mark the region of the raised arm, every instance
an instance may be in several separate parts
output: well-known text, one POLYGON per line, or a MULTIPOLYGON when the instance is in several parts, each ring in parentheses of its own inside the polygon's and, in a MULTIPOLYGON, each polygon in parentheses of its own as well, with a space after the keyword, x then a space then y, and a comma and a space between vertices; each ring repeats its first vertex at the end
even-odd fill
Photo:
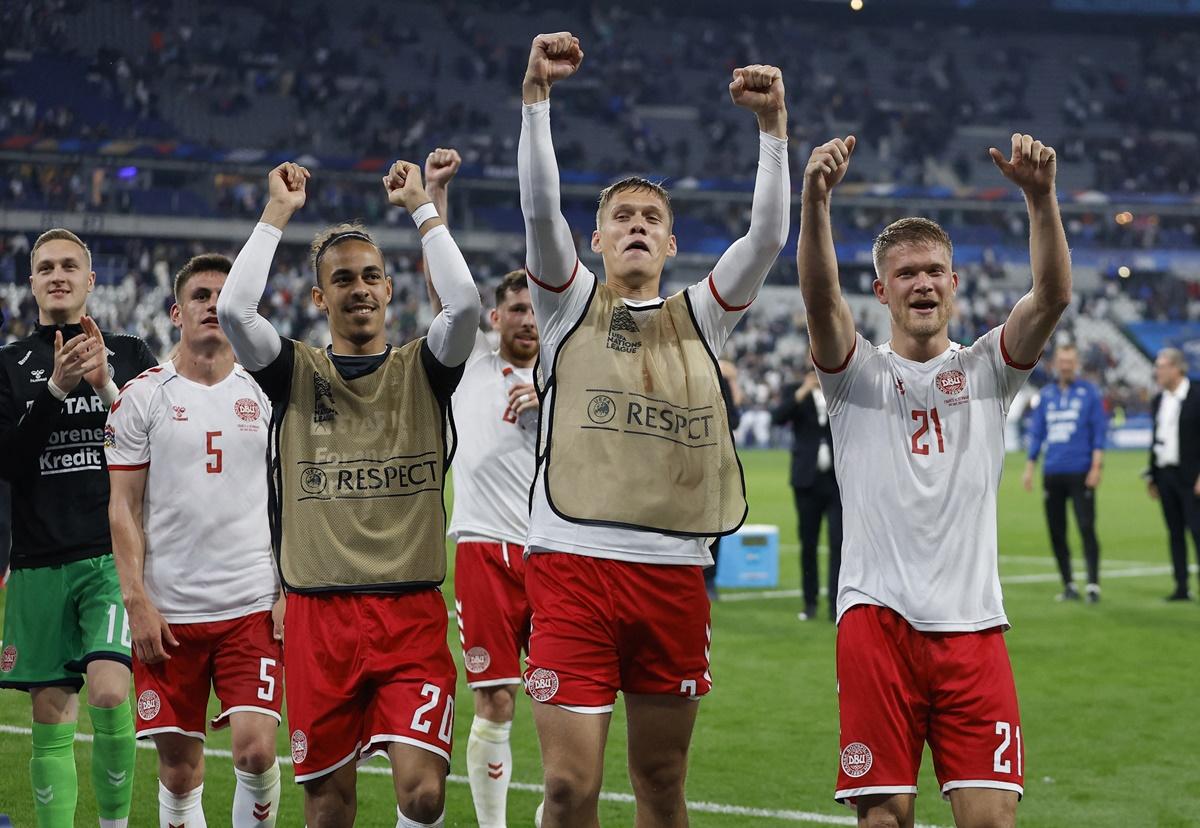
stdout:
POLYGON ((843 139, 835 139, 814 149, 806 166, 804 177, 797 259, 800 286, 807 313, 811 358, 817 366, 827 370, 835 370, 846 362, 853 350, 855 335, 853 315, 840 289, 836 253, 833 239, 830 206, 832 189, 844 179, 856 142, 854 135, 843 139))
MULTIPOLYGON (((461 155, 453 148, 443 148, 439 147, 428 154, 424 168, 425 190, 443 222, 448 228, 448 187, 461 165, 461 155)), ((430 277, 427 261, 424 272, 428 295, 435 315, 442 310, 442 304, 430 277)))
POLYGON ((523 110, 518 152, 518 169, 521 203, 527 238, 527 267, 536 287, 544 286, 552 292, 570 282, 578 258, 571 230, 561 212, 558 169, 550 129, 549 100, 551 85, 571 75, 580 67, 583 56, 578 40, 568 32, 538 35, 533 41, 522 87, 523 110))
POLYGON ((1071 299, 1071 266, 1068 246, 1056 196, 1056 152, 1028 135, 1013 133, 1011 158, 1006 159, 996 147, 989 150, 992 159, 1005 177, 1020 187, 1025 197, 1030 223, 1030 253, 1033 288, 1016 303, 1004 326, 1002 342, 1008 361, 1016 366, 1031 366, 1039 359, 1048 340, 1071 299))
POLYGON ((784 84, 780 70, 774 66, 753 65, 735 70, 729 88, 732 102, 755 113, 760 131, 758 168, 748 233, 731 244, 712 271, 713 288, 726 311, 741 309, 751 303, 786 242, 789 222, 790 182, 787 152, 787 117, 784 84))
POLYGON ((440 216, 431 208, 433 203, 423 187, 420 167, 409 162, 397 160, 383 181, 390 202, 407 210, 417 223, 433 293, 440 299, 441 310, 429 327, 427 342, 436 359, 444 365, 452 367, 464 364, 473 349, 481 310, 480 297, 464 258, 440 216))
POLYGON ((266 286, 272 260, 284 229, 296 211, 304 205, 306 198, 305 186, 310 175, 307 169, 292 162, 286 162, 273 169, 268 177, 269 199, 258 224, 235 260, 227 280, 218 298, 217 313, 220 326, 230 341, 238 361, 250 371, 262 370, 272 363, 281 352, 280 336, 270 322, 258 313, 258 305, 266 286))

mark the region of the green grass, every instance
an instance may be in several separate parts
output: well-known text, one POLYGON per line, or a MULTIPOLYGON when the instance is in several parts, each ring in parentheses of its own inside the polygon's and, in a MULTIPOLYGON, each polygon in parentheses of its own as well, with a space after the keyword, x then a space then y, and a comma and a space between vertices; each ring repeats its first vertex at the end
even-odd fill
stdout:
MULTIPOLYGON (((1019 689, 1026 749, 1026 796, 1019 813, 1022 826, 1195 826, 1200 805, 1197 699, 1200 605, 1162 603, 1170 588, 1164 531, 1157 505, 1147 498, 1137 473, 1145 459, 1140 453, 1110 453, 1098 508, 1105 577, 1103 600, 1098 606, 1055 603, 1056 583, 1038 494, 1027 494, 1019 487, 1021 457, 1011 455, 1000 498, 1001 574, 1026 580, 1005 584, 1006 607, 1014 626, 1007 638, 1019 689), (1125 578, 1120 573, 1140 567, 1165 570, 1125 578)), ((851 813, 831 801, 838 752, 833 626, 825 622, 798 623, 799 598, 726 600, 714 606, 713 670, 716 690, 701 704, 687 789, 690 800, 845 817, 851 813)), ((781 526, 783 589, 799 586, 795 521, 787 475, 787 457, 781 452, 751 452, 744 455, 753 522, 781 526)), ((34 825, 28 779, 29 736, 0 733, 0 807, 19 828, 34 825)), ((394 826, 394 798, 388 776, 359 774, 359 826, 394 826)), ((514 765, 517 782, 539 782, 538 754, 527 702, 521 701, 513 733, 514 765)), ((227 824, 233 785, 229 760, 209 759, 205 810, 212 825, 227 824)), ((132 826, 154 825, 157 819, 154 752, 139 751, 132 826)), ((626 793, 624 719, 617 712, 608 749, 605 791, 626 793)), ((927 755, 920 781, 919 822, 950 826, 950 808, 940 800, 927 755)), ((466 784, 448 783, 447 826, 475 825, 466 784)), ((693 826, 787 825, 787 821, 768 817, 692 812, 693 826)), ((462 775, 472 701, 460 683, 453 773, 462 775)), ((0 692, 0 725, 29 726, 29 707, 24 693, 0 692)), ((88 774, 89 746, 79 743, 80 792, 79 825, 96 824, 88 774)), ((301 793, 286 768, 281 825, 302 825, 301 793)), ((527 827, 540 796, 516 789, 510 795, 510 825, 527 827)), ((605 800, 600 813, 606 825, 632 825, 632 804, 605 800)), ((229 748, 226 732, 210 737, 209 747, 229 748)), ((286 729, 279 730, 279 753, 287 755, 286 729)))

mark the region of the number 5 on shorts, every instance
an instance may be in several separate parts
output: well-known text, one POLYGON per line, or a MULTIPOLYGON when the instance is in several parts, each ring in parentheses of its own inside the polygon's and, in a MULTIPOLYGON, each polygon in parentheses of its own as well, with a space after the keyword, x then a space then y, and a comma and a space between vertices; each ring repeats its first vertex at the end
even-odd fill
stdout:
MULTIPOLYGON (((994 753, 994 761, 993 772, 1007 774, 1012 772, 1011 760, 1003 758, 1012 741, 1013 730, 1009 722, 997 721, 995 727, 996 735, 1002 736, 1003 740, 994 753)), ((1017 773, 1019 777, 1022 773, 1021 726, 1016 726, 1015 730, 1017 773)))
POLYGON ((257 695, 259 699, 269 702, 273 701, 275 688, 275 678, 268 671, 276 665, 276 660, 263 657, 260 660, 260 675, 259 677, 263 684, 257 691, 257 695))

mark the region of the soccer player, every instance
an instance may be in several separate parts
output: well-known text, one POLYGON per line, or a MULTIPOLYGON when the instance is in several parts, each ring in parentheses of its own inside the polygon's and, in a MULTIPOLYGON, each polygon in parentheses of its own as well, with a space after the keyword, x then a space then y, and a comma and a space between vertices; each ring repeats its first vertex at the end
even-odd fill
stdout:
MULTIPOLYGON (((521 652, 528 649, 531 613, 525 590, 524 544, 528 529, 529 491, 534 475, 538 400, 531 378, 538 351, 538 333, 524 270, 507 274, 495 289, 495 307, 490 313, 490 322, 499 335, 498 350, 493 350, 483 332, 479 332, 452 403, 457 437, 454 472, 454 508, 448 533, 455 541, 455 606, 466 671, 475 709, 467 745, 467 770, 479 828, 505 828, 508 787, 512 776, 511 730, 517 690, 522 683, 521 652)), ((442 215, 446 215, 447 189, 461 162, 457 151, 439 148, 429 155, 425 168, 426 190, 442 215)), ((430 287, 435 310, 441 310, 435 291, 430 287)))
POLYGON ((1016 692, 1002 633, 1007 628, 997 568, 996 493, 1003 465, 1005 412, 1040 355, 1071 296, 1070 258, 1055 194, 1056 152, 1028 135, 1013 134, 1010 158, 991 148, 993 163, 1024 192, 1031 229, 1032 290, 1018 301, 1005 322, 966 348, 948 340, 948 325, 958 284, 950 240, 938 224, 923 218, 905 218, 886 227, 874 243, 875 295, 892 316, 890 342, 875 347, 856 332, 850 307, 841 293, 830 216, 830 194, 846 173, 856 139, 836 139, 814 149, 804 172, 798 266, 811 343, 832 426, 835 466, 844 506, 844 544, 838 596, 837 670, 842 751, 836 799, 856 805, 860 826, 912 826, 921 744, 929 742, 942 792, 950 800, 957 826, 1013 826, 1023 779, 1023 747, 1016 692))
POLYGON ((115 555, 133 642, 138 737, 154 739, 159 759, 159 821, 161 827, 205 825, 202 803, 206 710, 212 685, 222 703, 213 728, 231 728, 236 781, 231 823, 236 828, 276 824, 281 779, 274 749, 282 699, 282 604, 271 621, 279 590, 271 549, 267 507, 267 448, 271 406, 254 380, 234 360, 232 350, 216 319, 216 301, 233 263, 222 255, 192 257, 175 276, 172 321, 182 334, 173 359, 138 376, 123 389, 109 415, 104 438, 111 484, 109 512, 115 555))
POLYGON ((533 41, 522 91, 524 104, 517 165, 527 238, 527 269, 540 335, 544 376, 539 463, 533 494, 525 584, 534 615, 526 679, 545 766, 544 828, 596 825, 606 736, 617 691, 624 693, 628 723, 630 772, 640 826, 686 825, 684 793, 687 753, 700 698, 709 691, 710 610, 701 569, 711 563, 707 538, 733 532, 745 518, 744 485, 718 383, 716 355, 754 297, 786 241, 789 191, 783 78, 776 67, 758 65, 735 69, 729 89, 734 103, 755 113, 759 129, 758 169, 749 233, 732 244, 706 278, 664 301, 659 298, 663 267, 676 250, 669 195, 662 187, 639 177, 622 180, 602 191, 590 247, 604 261, 603 281, 578 260, 570 228, 560 211, 558 172, 550 133, 550 86, 576 73, 584 54, 571 33, 539 34, 533 41))
POLYGON ((1070 343, 1056 347, 1053 360, 1057 380, 1041 389, 1039 402, 1031 417, 1028 458, 1023 477, 1024 489, 1032 491, 1034 474, 1042 445, 1046 448, 1043 476, 1045 510, 1053 549, 1063 583, 1063 590, 1057 600, 1078 600, 1080 595, 1075 585, 1066 533, 1066 501, 1071 500, 1082 540, 1087 572, 1086 600, 1094 604, 1100 600, 1099 572, 1099 547, 1095 530, 1095 491, 1100 484, 1107 426, 1102 397, 1095 385, 1078 377, 1079 361, 1077 348, 1070 343))
POLYGON ((321 350, 282 337, 256 312, 276 246, 290 218, 304 205, 307 170, 290 162, 269 173, 269 204, 236 262, 217 304, 218 318, 239 360, 259 382, 273 405, 272 524, 281 577, 288 594, 285 645, 287 708, 296 781, 305 787, 305 814, 309 828, 352 825, 356 812, 356 761, 385 750, 391 761, 401 826, 441 825, 451 748, 456 669, 446 641, 448 613, 439 588, 446 570, 443 483, 450 456, 449 406, 479 325, 480 300, 466 263, 423 189, 419 167, 398 160, 383 179, 390 203, 406 208, 418 227, 431 278, 444 306, 425 336, 396 349, 385 340, 385 312, 393 290, 382 253, 362 225, 342 224, 320 233, 312 242, 313 304, 328 317, 332 346, 321 350))
POLYGON ((27 690, 32 704, 33 753, 30 768, 38 826, 73 826, 78 787, 73 748, 79 704, 78 693, 87 678, 89 712, 94 731, 91 770, 101 826, 125 826, 129 814, 134 766, 134 732, 128 703, 130 652, 129 629, 112 555, 107 514, 109 487, 103 452, 104 419, 122 384, 156 363, 145 343, 136 337, 102 332, 84 310, 95 281, 90 252, 80 238, 66 229, 52 229, 39 236, 31 250, 31 289, 40 315, 35 333, 0 350, 0 474, 12 483, 12 574, 7 591, 3 648, 0 652, 0 687, 27 690))

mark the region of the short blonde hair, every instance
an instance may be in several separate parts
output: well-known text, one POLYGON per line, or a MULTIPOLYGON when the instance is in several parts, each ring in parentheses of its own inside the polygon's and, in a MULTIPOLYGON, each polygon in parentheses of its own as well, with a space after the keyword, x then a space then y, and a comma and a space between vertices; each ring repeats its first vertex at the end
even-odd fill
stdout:
POLYGON ((953 258, 953 246, 948 234, 937 222, 921 217, 908 217, 897 220, 886 227, 874 240, 872 251, 873 261, 877 276, 881 279, 885 276, 880 266, 888 251, 894 247, 904 245, 918 245, 943 246, 953 258))
POLYGON ((630 176, 614 183, 602 190, 599 197, 596 218, 596 227, 599 228, 604 210, 615 195, 621 192, 630 191, 647 191, 656 195, 662 200, 666 209, 670 225, 673 225, 673 210, 669 193, 662 185, 639 176, 630 176))
POLYGON ((36 255, 39 249, 47 243, 56 240, 63 240, 72 242, 80 247, 86 256, 88 270, 92 271, 90 250, 80 237, 65 228, 53 228, 42 233, 37 239, 31 248, 30 255, 31 272, 35 269, 36 255))

